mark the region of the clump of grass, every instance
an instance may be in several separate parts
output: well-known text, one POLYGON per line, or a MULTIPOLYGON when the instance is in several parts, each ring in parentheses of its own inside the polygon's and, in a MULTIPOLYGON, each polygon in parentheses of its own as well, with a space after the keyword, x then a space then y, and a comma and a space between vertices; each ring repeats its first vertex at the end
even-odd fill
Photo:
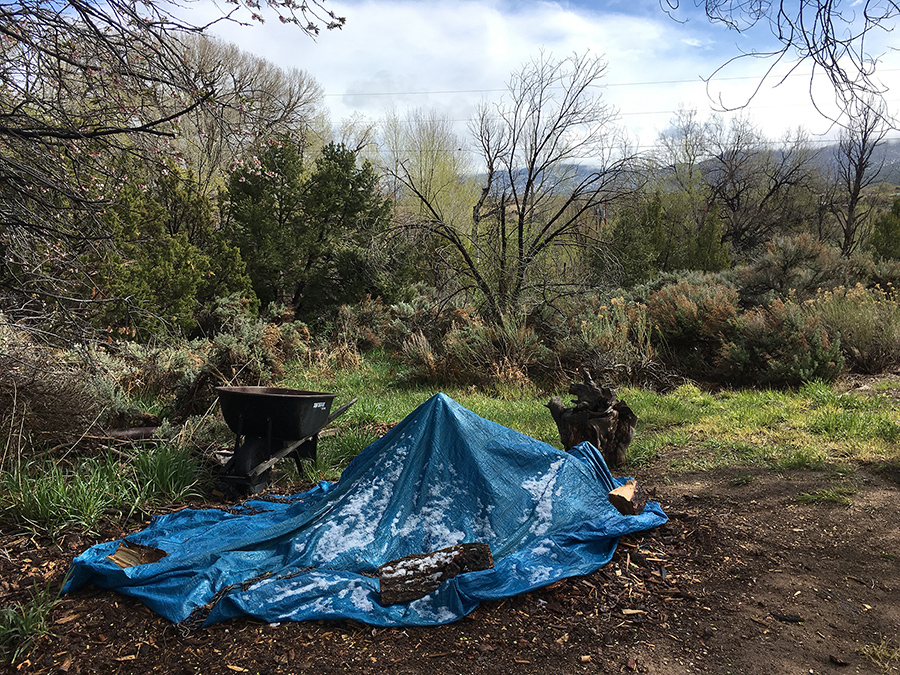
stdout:
POLYGON ((753 481, 755 477, 751 474, 745 473, 740 473, 735 476, 728 484, 734 487, 739 487, 748 485, 753 481))
POLYGON ((827 456, 824 451, 813 445, 803 445, 784 448, 773 447, 769 460, 775 468, 786 470, 798 470, 802 469, 813 470, 821 470, 825 468, 827 456))
POLYGON ((304 478, 311 481, 317 481, 324 480, 333 481, 338 479, 346 465, 369 445, 377 439, 378 435, 370 429, 346 429, 333 436, 327 437, 320 440, 317 450, 317 455, 314 461, 304 462, 303 467, 304 478))
POLYGON ((40 590, 36 588, 31 598, 23 602, 17 602, 0 610, 0 662, 15 663, 39 637, 51 635, 49 616, 59 598, 48 589, 40 590))
POLYGON ((761 451, 757 444, 738 441, 714 438, 712 439, 707 439, 700 444, 703 448, 713 451, 713 457, 718 465, 754 464, 759 463, 761 451))
POLYGON ((884 440, 890 443, 896 443, 900 438, 900 425, 885 415, 874 415, 870 413, 863 414, 851 412, 845 411, 826 411, 813 417, 807 425, 808 430, 812 433, 838 439, 884 440))
POLYGON ((101 517, 117 503, 130 501, 134 498, 127 493, 131 486, 120 479, 118 461, 112 454, 99 458, 87 458, 76 467, 64 468, 61 463, 47 461, 16 464, 2 476, 3 494, 0 498, 0 517, 9 523, 30 529, 45 530, 53 533, 68 525, 77 525, 89 530, 94 529, 101 517))
POLYGON ((178 501, 197 493, 194 489, 202 472, 189 450, 162 444, 158 446, 145 446, 133 456, 110 451, 99 457, 90 457, 71 464, 50 460, 27 462, 15 461, 0 478, 0 520, 18 527, 53 533, 72 525, 93 532, 103 517, 129 516, 137 510, 155 503, 178 501))
POLYGON ((878 644, 867 644, 859 649, 860 654, 868 660, 880 670, 886 673, 896 669, 895 665, 900 663, 900 647, 894 647, 882 636, 878 644))
POLYGON ((849 508, 852 504, 851 496, 857 493, 857 489, 846 486, 839 486, 832 488, 826 488, 815 491, 811 493, 805 493, 801 494, 796 497, 797 501, 804 504, 825 503, 835 503, 849 508))
POLYGON ((844 480, 855 474, 857 468, 841 463, 837 463, 827 467, 827 474, 829 478, 844 480))
POLYGON ((900 362, 900 307, 896 291, 892 289, 885 291, 880 288, 865 288, 861 283, 851 288, 838 287, 831 291, 820 291, 812 304, 812 310, 818 314, 830 331, 841 335, 841 342, 849 364, 855 372, 872 373, 885 372, 900 362))
POLYGON ((188 449, 164 443, 143 446, 133 463, 135 491, 142 502, 157 502, 180 501, 193 496, 198 496, 197 487, 202 473, 197 461, 188 449))

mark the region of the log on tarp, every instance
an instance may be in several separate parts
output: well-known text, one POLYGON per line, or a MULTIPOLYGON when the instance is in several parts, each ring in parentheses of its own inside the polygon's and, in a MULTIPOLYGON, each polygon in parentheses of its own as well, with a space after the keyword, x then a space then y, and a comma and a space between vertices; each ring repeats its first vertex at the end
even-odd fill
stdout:
POLYGON ((624 401, 620 401, 612 390, 598 385, 586 374, 584 383, 577 383, 570 386, 569 393, 576 397, 572 406, 566 407, 559 397, 553 397, 547 405, 558 428, 563 446, 567 451, 581 442, 587 441, 600 450, 609 467, 617 467, 624 463, 628 446, 633 438, 638 418, 624 401))
POLYGON ((485 543, 463 543, 425 554, 415 554, 388 562, 378 568, 382 606, 409 602, 425 596, 435 590, 445 581, 463 573, 493 568, 493 561, 489 545, 485 543))

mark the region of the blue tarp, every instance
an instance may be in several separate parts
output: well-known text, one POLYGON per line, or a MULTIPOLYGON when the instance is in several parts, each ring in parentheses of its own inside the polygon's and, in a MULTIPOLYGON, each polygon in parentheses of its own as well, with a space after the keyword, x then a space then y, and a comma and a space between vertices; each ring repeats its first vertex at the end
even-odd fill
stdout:
POLYGON ((251 500, 238 509, 185 510, 155 518, 147 529, 128 536, 126 541, 163 550, 167 555, 157 562, 121 569, 107 557, 115 552, 120 542, 99 544, 75 558, 64 593, 90 583, 136 597, 171 621, 206 625, 242 614, 268 621, 348 618, 376 625, 434 625, 455 621, 473 610, 480 601, 517 595, 570 576, 588 574, 609 562, 621 535, 655 527, 667 521, 658 504, 652 502, 640 516, 622 516, 608 503, 607 492, 623 482, 613 479, 599 451, 585 443, 568 453, 480 417, 441 393, 428 400, 351 462, 337 483, 322 483, 308 492, 278 501, 251 500), (462 574, 443 583, 435 592, 407 604, 381 606, 377 568, 384 563, 413 554, 426 553, 464 542, 488 542, 495 560, 493 569, 462 574))

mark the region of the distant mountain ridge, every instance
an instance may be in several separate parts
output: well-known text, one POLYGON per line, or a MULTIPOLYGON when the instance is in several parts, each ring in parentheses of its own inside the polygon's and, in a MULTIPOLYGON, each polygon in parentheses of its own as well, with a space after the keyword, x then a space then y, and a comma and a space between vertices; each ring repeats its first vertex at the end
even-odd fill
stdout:
MULTIPOLYGON (((900 187, 900 138, 885 141, 876 149, 874 167, 881 167, 876 183, 889 183, 900 187)), ((828 170, 836 168, 838 160, 836 153, 837 142, 819 147, 817 158, 820 168, 828 170)), ((572 163, 559 168, 572 171, 572 179, 579 181, 587 180, 597 169, 585 164, 572 163)), ((501 172, 494 178, 498 185, 509 184, 501 172)), ((527 172, 523 169, 516 172, 515 181, 523 180, 527 172)), ((486 175, 479 173, 476 178, 483 181, 486 175)))
POLYGON ((875 156, 877 164, 883 162, 882 168, 878 178, 878 182, 886 182, 895 185, 900 185, 900 139, 893 139, 883 143, 876 150, 875 156))

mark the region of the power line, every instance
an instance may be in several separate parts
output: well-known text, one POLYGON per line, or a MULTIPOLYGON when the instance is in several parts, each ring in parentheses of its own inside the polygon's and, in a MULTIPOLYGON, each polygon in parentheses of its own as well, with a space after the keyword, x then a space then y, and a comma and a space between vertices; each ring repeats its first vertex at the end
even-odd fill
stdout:
MULTIPOLYGON (((467 89, 433 90, 389 92, 363 92, 341 93, 325 93, 324 97, 380 96, 409 96, 432 95, 503 93, 509 91, 505 88, 501 89, 467 89)), ((644 86, 656 86, 674 84, 697 84, 706 82, 699 75, 697 79, 624 82, 608 83, 597 85, 597 88, 633 87, 644 86)), ((711 80, 715 82, 732 81, 760 80, 760 76, 733 76, 731 77, 716 77, 711 80)), ((803 77, 807 78, 812 75, 808 73, 793 73, 785 76, 789 78, 803 77)), ((887 69, 878 72, 883 73, 899 72, 900 69, 887 69)))
MULTIPOLYGON (((670 110, 638 111, 623 112, 619 111, 617 117, 629 117, 647 115, 672 115, 676 114, 680 111, 674 108, 670 110)), ((754 105, 743 106, 740 110, 758 110, 771 109, 802 108, 808 105, 804 103, 802 104, 754 105)), ((474 121, 472 117, 463 119, 449 119, 448 122, 453 123, 468 123, 474 121)), ((900 103, 900 99, 888 99, 886 103, 900 103)))

